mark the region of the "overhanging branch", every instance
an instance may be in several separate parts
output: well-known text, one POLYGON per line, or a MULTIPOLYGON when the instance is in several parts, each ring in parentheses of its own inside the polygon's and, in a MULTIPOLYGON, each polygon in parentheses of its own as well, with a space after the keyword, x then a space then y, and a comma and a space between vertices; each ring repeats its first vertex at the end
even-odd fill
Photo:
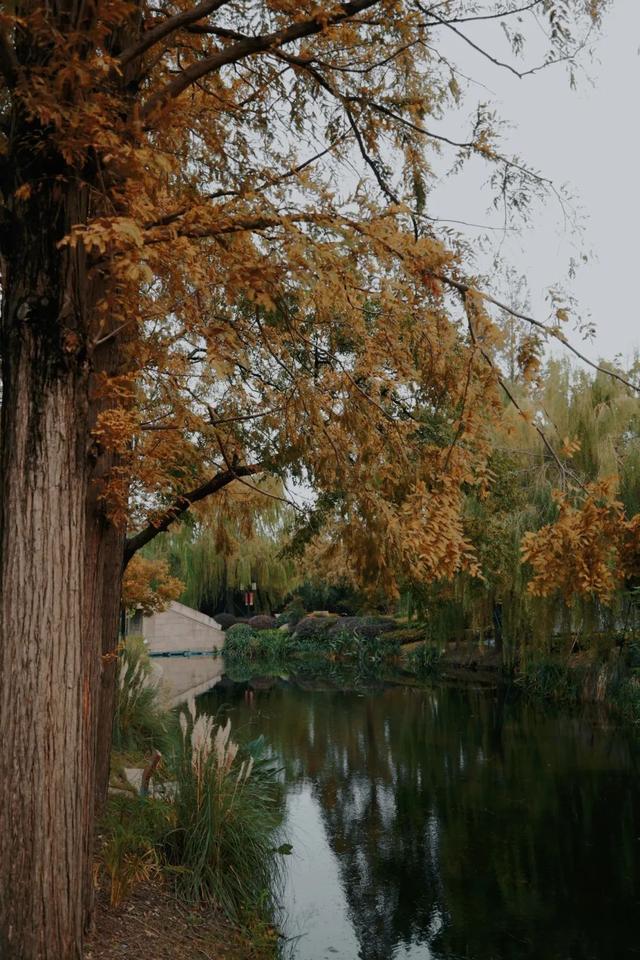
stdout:
POLYGON ((145 33, 137 43, 131 45, 120 54, 118 61, 122 69, 153 46, 177 30, 193 24, 214 12, 226 4, 230 0, 205 0, 194 7, 166 19, 145 33))
POLYGON ((194 504, 217 492, 234 481, 244 477, 256 475, 262 471, 262 467, 259 463, 234 466, 218 473, 209 480, 192 490, 177 497, 173 504, 155 521, 150 523, 138 533, 125 541, 123 564, 124 569, 135 553, 161 533, 165 532, 174 522, 182 517, 190 508, 194 504))
POLYGON ((319 10, 315 17, 304 21, 300 21, 278 31, 246 38, 193 64, 155 93, 142 107, 140 115, 143 119, 164 103, 178 96, 186 89, 208 74, 218 71, 225 65, 237 62, 250 56, 271 50, 296 41, 322 32, 330 27, 338 25, 353 18, 358 14, 380 4, 383 0, 354 0, 339 4, 336 13, 331 13, 327 10, 319 10))

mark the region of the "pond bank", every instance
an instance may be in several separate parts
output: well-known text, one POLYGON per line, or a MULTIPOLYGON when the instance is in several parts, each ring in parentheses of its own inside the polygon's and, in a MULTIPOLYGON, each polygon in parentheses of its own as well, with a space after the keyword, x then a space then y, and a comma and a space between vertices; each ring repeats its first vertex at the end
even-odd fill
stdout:
POLYGON ((105 890, 98 890, 96 906, 95 928, 86 945, 85 960, 124 960, 129 957, 136 960, 233 960, 271 960, 275 955, 277 935, 271 928, 264 928, 250 938, 243 932, 229 924, 223 916, 210 908, 193 908, 179 902, 164 888, 156 884, 138 886, 122 905, 116 908, 110 906, 105 890))

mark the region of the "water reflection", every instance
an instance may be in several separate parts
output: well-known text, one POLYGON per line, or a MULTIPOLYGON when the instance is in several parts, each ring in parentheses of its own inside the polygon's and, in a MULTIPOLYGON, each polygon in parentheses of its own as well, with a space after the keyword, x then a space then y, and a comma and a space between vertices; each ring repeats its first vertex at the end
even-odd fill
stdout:
POLYGON ((185 701, 191 696, 196 697, 212 689, 221 679, 223 675, 223 662, 221 657, 204 655, 190 656, 152 657, 153 670, 162 684, 168 704, 173 707, 185 701))
POLYGON ((296 960, 413 958, 445 960, 610 960, 639 956, 640 806, 637 747, 629 732, 568 711, 543 709, 507 699, 503 693, 469 689, 392 687, 368 693, 301 689, 290 683, 256 691, 252 702, 227 691, 207 695, 211 709, 225 702, 239 724, 259 727, 285 762, 289 793, 289 824, 297 855, 291 862, 289 887, 290 931, 304 933, 296 947, 296 960))

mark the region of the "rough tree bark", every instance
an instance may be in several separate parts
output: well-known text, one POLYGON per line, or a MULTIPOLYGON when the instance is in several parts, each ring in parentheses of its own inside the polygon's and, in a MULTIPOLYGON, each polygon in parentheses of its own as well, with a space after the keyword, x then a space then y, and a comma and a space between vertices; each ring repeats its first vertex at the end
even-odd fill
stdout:
POLYGON ((0 956, 5 960, 79 960, 82 955, 82 932, 91 898, 91 868, 98 703, 103 636, 116 630, 123 537, 110 527, 95 484, 106 467, 91 434, 97 410, 92 394, 92 379, 101 361, 89 349, 92 313, 98 293, 81 250, 58 246, 73 224, 84 222, 88 214, 89 188, 58 177, 60 160, 30 150, 34 132, 26 124, 13 138, 14 149, 5 166, 4 191, 11 198, 0 233, 2 260, 2 434, 0 448, 0 778, 0 956), (15 199, 15 187, 29 178, 40 184, 37 198, 15 199))

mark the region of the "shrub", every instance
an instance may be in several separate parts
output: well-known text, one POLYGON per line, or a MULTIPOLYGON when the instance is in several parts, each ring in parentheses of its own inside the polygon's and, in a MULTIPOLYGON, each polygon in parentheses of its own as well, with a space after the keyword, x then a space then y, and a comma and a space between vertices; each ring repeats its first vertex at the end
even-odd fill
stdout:
POLYGON ((290 633, 277 629, 264 629, 257 631, 248 625, 236 624, 227 631, 224 652, 230 659, 236 659, 255 660, 260 659, 277 660, 283 658, 295 649, 295 643, 290 633))
POLYGON ((579 679, 578 672, 571 669, 567 663, 550 659, 540 659, 526 665, 516 682, 521 685, 527 694, 538 697, 553 699, 576 699, 578 693, 579 679))
POLYGON ((167 793, 165 799, 125 795, 111 796, 100 830, 99 866, 109 878, 111 901, 116 906, 137 883, 150 880, 162 874, 172 881, 178 894, 190 903, 212 903, 236 921, 244 915, 270 919, 281 873, 277 854, 291 852, 287 845, 274 849, 277 830, 282 822, 283 796, 274 762, 266 758, 263 738, 240 748, 230 738, 230 720, 225 727, 217 726, 213 718, 205 714, 198 716, 192 700, 187 711, 181 712, 166 759, 167 793))
POLYGON ((296 640, 296 644, 299 649, 306 650, 304 649, 314 650, 325 647, 330 630, 337 624, 340 619, 336 616, 315 616, 311 615, 305 617, 297 624, 294 635, 296 640))
POLYGON ((153 670, 148 652, 141 637, 130 636, 123 641, 118 657, 115 714, 113 732, 113 742, 118 750, 145 750, 161 741, 166 732, 167 724, 167 714, 161 702, 159 684, 153 677, 153 670))
POLYGON ((230 657, 244 657, 249 658, 252 654, 253 645, 257 642, 257 633, 247 624, 236 623, 229 628, 226 633, 224 649, 224 654, 230 657))
POLYGON ((359 663, 381 663, 385 660, 397 655, 400 649, 399 644, 393 640, 389 640, 385 634, 363 633, 356 630, 353 635, 353 653, 359 663))
POLYGON ((110 798, 104 820, 100 825, 101 843, 97 861, 108 877, 111 906, 118 906, 137 884, 155 879, 161 871, 164 839, 171 826, 171 809, 169 804, 154 799, 128 795, 117 795, 110 798))
POLYGON ((263 657, 275 659, 286 657, 292 650, 294 645, 291 633, 277 629, 263 630, 257 636, 258 644, 257 655, 263 657))
POLYGON ((435 644, 425 642, 410 653, 406 662, 408 669, 422 677, 434 676, 440 671, 443 650, 435 644))
POLYGON ((306 616, 307 611, 303 602, 300 597, 294 597, 285 607, 283 612, 285 621, 291 626, 294 627, 306 616))
POLYGON ((214 616, 215 620, 223 631, 227 630, 237 622, 237 618, 233 615, 228 613, 219 613, 214 616))
POLYGON ((277 626, 277 622, 276 618, 270 615, 260 614, 261 615, 256 615, 250 618, 248 622, 251 627, 255 630, 269 630, 273 629, 277 626))

